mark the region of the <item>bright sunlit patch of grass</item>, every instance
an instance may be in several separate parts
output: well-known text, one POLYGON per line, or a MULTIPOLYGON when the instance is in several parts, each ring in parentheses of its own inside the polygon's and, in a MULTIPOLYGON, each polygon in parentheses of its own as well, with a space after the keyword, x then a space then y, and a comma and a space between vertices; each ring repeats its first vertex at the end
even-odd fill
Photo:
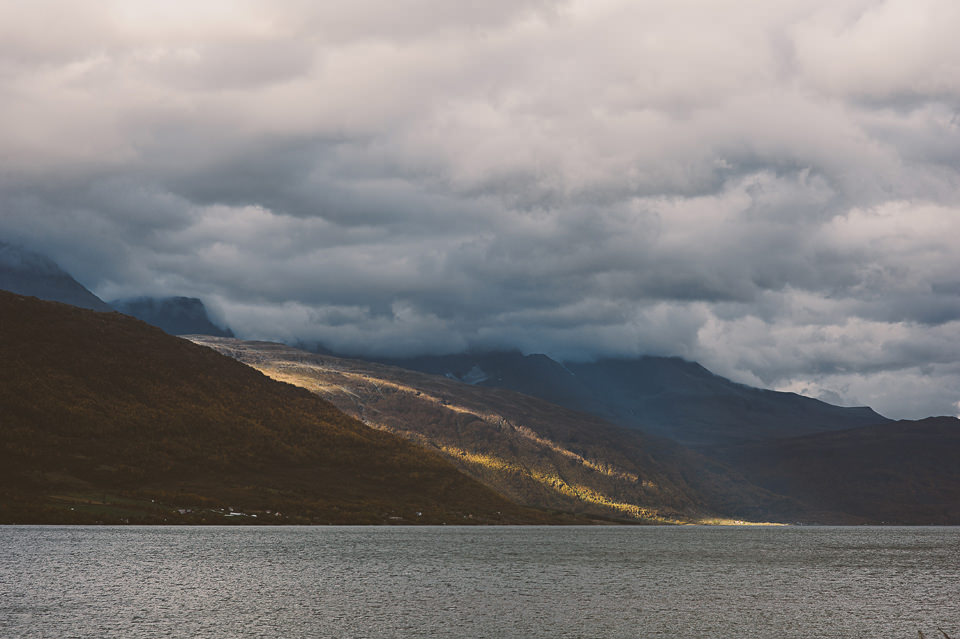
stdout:
POLYGON ((656 511, 645 508, 639 505, 617 501, 589 487, 569 483, 555 473, 550 473, 524 467, 494 456, 453 447, 444 446, 440 449, 445 453, 467 463, 478 465, 499 472, 508 472, 520 474, 556 492, 583 502, 604 507, 636 520, 657 523, 669 523, 673 524, 686 523, 680 520, 663 516, 656 511))
POLYGON ((755 522, 744 520, 725 518, 711 517, 697 520, 695 523, 702 525, 723 526, 787 526, 788 524, 772 522, 755 522))
MULTIPOLYGON (((384 388, 416 396, 419 401, 431 403, 447 411, 474 416, 498 428, 504 420, 501 415, 488 413, 453 403, 447 399, 434 396, 410 386, 361 374, 298 362, 269 365, 254 365, 260 371, 274 379, 302 387, 316 393, 328 395, 339 393, 351 396, 359 400, 360 396, 344 386, 325 381, 319 376, 333 374, 365 384, 381 394, 384 388)), ((514 424, 509 424, 516 434, 544 448, 548 449, 600 474, 634 483, 640 482, 644 488, 655 489, 657 484, 648 480, 641 480, 637 474, 617 469, 609 464, 595 462, 552 441, 541 436, 526 426, 514 424)))
MULTIPOLYGON (((274 379, 292 384, 325 396, 348 396, 360 409, 360 418, 373 428, 396 430, 375 422, 371 414, 363 415, 364 395, 369 394, 383 396, 385 392, 402 393, 441 410, 473 416, 498 428, 508 427, 513 433, 540 448, 561 456, 593 472, 650 489, 656 489, 656 484, 640 478, 637 474, 616 468, 608 463, 598 463, 570 450, 523 425, 508 422, 499 414, 489 413, 452 402, 450 398, 437 396, 411 386, 369 375, 328 366, 296 361, 275 361, 268 363, 259 362, 251 365, 274 379)), ((534 468, 493 455, 433 441, 406 430, 404 435, 414 439, 424 445, 436 447, 445 454, 461 462, 499 474, 514 474, 536 483, 560 495, 609 510, 629 519, 651 523, 674 524, 694 524, 724 526, 735 525, 784 525, 715 517, 704 518, 690 521, 668 516, 639 504, 619 500, 593 488, 580 484, 572 484, 562 478, 554 469, 546 470, 534 468)))

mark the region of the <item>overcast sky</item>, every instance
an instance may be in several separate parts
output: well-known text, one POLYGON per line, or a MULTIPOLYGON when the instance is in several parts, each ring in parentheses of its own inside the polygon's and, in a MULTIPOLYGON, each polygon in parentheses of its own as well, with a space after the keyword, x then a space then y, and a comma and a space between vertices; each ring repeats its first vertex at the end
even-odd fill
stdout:
POLYGON ((405 354, 510 347, 572 359, 649 353, 684 356, 743 383, 801 392, 846 405, 867 404, 894 418, 957 413, 960 399, 960 4, 954 0, 530 1, 254 2, 0 1, 0 238, 45 252, 104 299, 141 294, 198 296, 242 337, 316 341, 349 353, 405 354))

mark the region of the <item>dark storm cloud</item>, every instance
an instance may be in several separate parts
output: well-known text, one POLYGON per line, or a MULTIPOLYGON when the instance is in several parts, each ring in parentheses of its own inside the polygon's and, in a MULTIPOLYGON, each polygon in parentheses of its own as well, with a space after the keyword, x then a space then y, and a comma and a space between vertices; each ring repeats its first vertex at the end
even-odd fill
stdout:
POLYGON ((948 1, 856 0, 841 2, 488 2, 471 8, 428 0, 394 3, 350 3, 104 3, 94 8, 66 3, 0 4, 0 237, 45 251, 104 298, 146 294, 199 296, 242 336, 320 342, 348 352, 397 354, 508 347, 572 358, 649 353, 683 355, 740 381, 806 392, 849 403, 869 403, 894 417, 957 412, 960 386, 960 257, 953 240, 960 235, 960 45, 953 32, 960 10, 948 1))

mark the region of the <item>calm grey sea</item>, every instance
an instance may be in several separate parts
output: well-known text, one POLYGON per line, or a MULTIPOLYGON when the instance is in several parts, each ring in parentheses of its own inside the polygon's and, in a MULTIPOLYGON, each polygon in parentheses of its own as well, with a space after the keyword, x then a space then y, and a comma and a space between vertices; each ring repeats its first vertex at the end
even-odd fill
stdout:
POLYGON ((560 637, 879 638, 934 636, 938 625, 955 637, 960 636, 960 528, 548 527, 325 527, 248 528, 220 527, 32 527, 0 526, 0 637, 90 638, 177 637, 371 637, 487 637, 556 638, 560 637))

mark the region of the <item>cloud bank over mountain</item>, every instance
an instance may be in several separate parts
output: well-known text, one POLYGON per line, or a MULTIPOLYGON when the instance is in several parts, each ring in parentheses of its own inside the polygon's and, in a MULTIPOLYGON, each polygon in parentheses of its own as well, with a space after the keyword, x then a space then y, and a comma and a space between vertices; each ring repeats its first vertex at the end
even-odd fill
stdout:
POLYGON ((184 295, 199 297, 241 336, 315 340, 341 351, 397 355, 508 347, 573 359, 646 353, 682 355, 741 382, 811 393, 833 402, 871 405, 892 418, 957 413, 960 396, 960 110, 960 5, 949 1, 861 0, 746 2, 488 2, 472 9, 429 0, 400 3, 357 1, 346 7, 305 2, 167 3, 118 1, 94 5, 0 2, 0 239, 45 252, 101 297, 184 295))

